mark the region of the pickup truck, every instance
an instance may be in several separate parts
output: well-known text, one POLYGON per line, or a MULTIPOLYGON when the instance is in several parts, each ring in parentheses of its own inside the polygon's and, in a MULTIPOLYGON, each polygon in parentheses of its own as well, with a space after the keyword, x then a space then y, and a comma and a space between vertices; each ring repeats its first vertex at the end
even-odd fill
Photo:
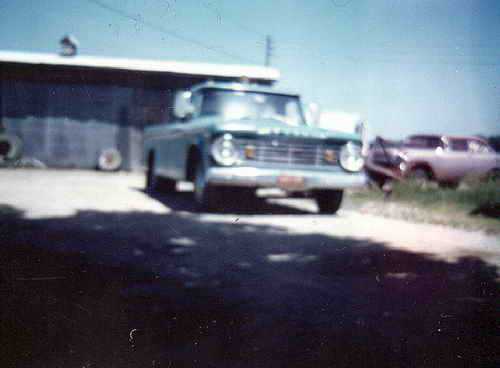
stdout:
POLYGON ((238 201, 243 197, 248 200, 258 188, 279 188, 288 194, 305 194, 315 197, 320 213, 335 213, 340 208, 344 189, 366 185, 366 177, 363 170, 364 161, 361 151, 361 141, 358 135, 334 132, 308 125, 305 120, 299 95, 277 91, 270 87, 242 83, 208 82, 195 86, 188 91, 177 91, 174 106, 175 121, 145 128, 146 190, 155 191, 160 181, 164 190, 175 191, 177 181, 189 181, 194 183, 194 197, 199 206, 206 209, 215 209, 226 201, 238 201))

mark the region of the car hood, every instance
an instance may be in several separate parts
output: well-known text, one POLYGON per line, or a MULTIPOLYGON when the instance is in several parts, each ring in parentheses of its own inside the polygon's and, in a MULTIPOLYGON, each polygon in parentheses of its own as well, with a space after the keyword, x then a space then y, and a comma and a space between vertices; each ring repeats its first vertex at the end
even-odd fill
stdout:
POLYGON ((215 129, 219 132, 240 133, 252 133, 258 135, 278 135, 294 137, 320 139, 333 139, 352 140, 359 141, 360 137, 357 135, 314 127, 306 125, 300 126, 292 126, 286 123, 276 119, 243 119, 239 120, 232 120, 217 124, 215 129))

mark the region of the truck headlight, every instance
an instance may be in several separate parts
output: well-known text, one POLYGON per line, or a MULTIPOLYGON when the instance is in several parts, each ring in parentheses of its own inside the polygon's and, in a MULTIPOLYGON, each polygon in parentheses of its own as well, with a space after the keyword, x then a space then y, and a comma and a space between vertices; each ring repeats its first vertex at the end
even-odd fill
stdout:
POLYGON ((358 172, 362 170, 364 164, 364 160, 362 154, 361 146, 352 142, 349 142, 343 146, 340 151, 340 163, 343 168, 347 171, 352 172, 358 172))
POLYGON ((217 163, 221 165, 228 166, 234 165, 239 159, 239 155, 237 150, 232 140, 232 136, 229 134, 224 134, 224 135, 214 140, 212 144, 211 149, 212 156, 217 163))

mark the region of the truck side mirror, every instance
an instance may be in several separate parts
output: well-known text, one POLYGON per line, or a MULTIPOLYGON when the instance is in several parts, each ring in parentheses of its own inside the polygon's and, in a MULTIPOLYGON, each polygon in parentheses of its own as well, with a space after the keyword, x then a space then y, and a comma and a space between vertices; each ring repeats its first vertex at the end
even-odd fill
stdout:
POLYGON ((174 116, 181 120, 187 120, 193 116, 194 110, 194 106, 191 102, 191 92, 182 90, 175 93, 174 102, 174 116))
POLYGON ((368 134, 368 126, 366 122, 367 121, 361 121, 356 125, 355 129, 355 133, 359 135, 361 139, 362 143, 362 154, 366 157, 368 154, 369 147, 368 134))
POLYGON ((319 105, 315 103, 309 103, 306 108, 305 114, 307 124, 311 126, 316 126, 320 123, 319 122, 321 111, 321 109, 319 105))

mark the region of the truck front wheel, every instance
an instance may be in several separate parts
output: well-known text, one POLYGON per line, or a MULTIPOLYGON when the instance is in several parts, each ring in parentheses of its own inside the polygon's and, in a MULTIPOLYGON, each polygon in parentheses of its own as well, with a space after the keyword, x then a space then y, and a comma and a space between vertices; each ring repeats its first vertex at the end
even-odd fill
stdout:
POLYGON ((219 193, 219 188, 213 185, 210 185, 207 181, 205 168, 202 162, 198 161, 195 168, 194 173, 194 196, 196 203, 201 210, 207 210, 211 211, 217 208, 219 193))

